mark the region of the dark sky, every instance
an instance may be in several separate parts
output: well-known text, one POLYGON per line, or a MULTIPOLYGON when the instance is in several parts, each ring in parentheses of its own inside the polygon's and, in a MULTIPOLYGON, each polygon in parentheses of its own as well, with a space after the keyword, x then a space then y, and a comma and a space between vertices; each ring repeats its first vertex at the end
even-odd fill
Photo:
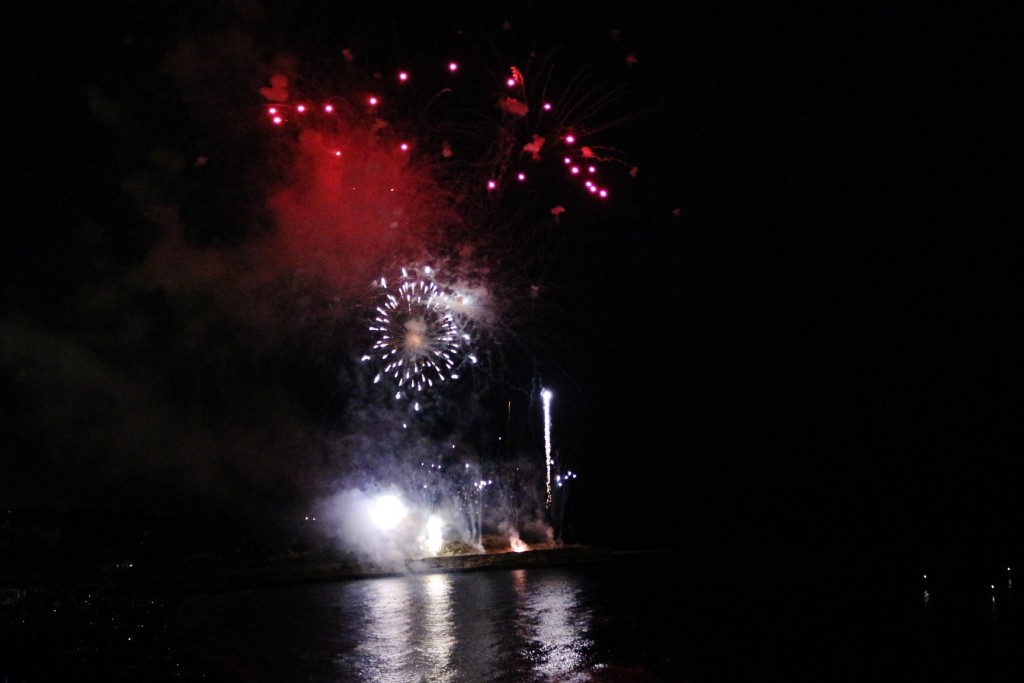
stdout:
MULTIPOLYGON (((508 3, 507 11, 478 7, 418 8, 415 3, 309 4, 286 11, 269 3, 261 21, 250 11, 182 9, 27 10, 12 41, 8 182, 14 209, 3 232, 3 413, 14 451, 0 491, 13 505, 92 499, 82 491, 202 491, 215 496, 240 471, 247 505, 294 477, 296 491, 320 469, 293 453, 331 428, 334 412, 350 407, 352 386, 329 376, 344 364, 349 328, 279 318, 265 329, 246 313, 224 324, 206 295, 169 295, 138 274, 164 241, 127 178, 163 146, 233 156, 215 167, 218 178, 174 187, 194 247, 244 244, 265 218, 243 208, 262 199, 242 190, 266 145, 241 151, 208 107, 218 89, 186 91, 160 71, 164 56, 189 40, 243 26, 267 62, 279 50, 336 61, 352 45, 388 64, 442 59, 453 44, 500 61, 509 53, 554 50, 561 64, 592 67, 606 90, 624 89, 602 114, 617 122, 603 133, 639 175, 620 174, 604 210, 570 199, 558 248, 540 247, 545 279, 542 312, 523 336, 531 363, 512 364, 510 384, 529 388, 539 372, 557 388, 554 443, 583 474, 573 502, 577 529, 593 538, 605 527, 656 538, 755 534, 806 539, 830 529, 896 544, 972 543, 999 548, 1020 534, 1022 417, 1019 156, 1013 143, 1021 104, 1002 16, 994 9, 924 10, 916 3, 813 3, 776 9, 755 3, 688 3, 671 16, 658 3, 628 2, 574 12, 544 3, 508 3), (250 464, 226 456, 192 479, 206 453, 228 449, 250 464)), ((246 92, 244 78, 226 68, 216 79, 226 93, 246 92)))

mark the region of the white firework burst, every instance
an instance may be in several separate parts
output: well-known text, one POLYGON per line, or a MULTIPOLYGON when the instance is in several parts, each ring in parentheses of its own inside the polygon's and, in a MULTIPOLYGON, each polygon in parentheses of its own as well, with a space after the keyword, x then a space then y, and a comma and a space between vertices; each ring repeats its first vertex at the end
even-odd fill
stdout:
POLYGON ((452 295, 440 288, 433 279, 433 269, 425 267, 422 276, 414 269, 402 269, 402 275, 396 287, 388 287, 386 280, 381 279, 380 285, 384 290, 383 302, 376 308, 376 316, 368 329, 377 336, 372 348, 373 355, 363 357, 369 361, 374 355, 384 363, 384 368, 375 378, 376 383, 386 374, 398 383, 397 399, 411 392, 421 392, 447 380, 458 378, 457 370, 461 362, 463 350, 470 338, 463 330, 457 312, 451 308, 452 295))

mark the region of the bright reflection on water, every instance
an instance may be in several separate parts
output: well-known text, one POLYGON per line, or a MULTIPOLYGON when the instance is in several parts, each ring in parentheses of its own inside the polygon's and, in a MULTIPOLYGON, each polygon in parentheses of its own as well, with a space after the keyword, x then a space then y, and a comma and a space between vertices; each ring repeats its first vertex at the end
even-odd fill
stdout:
POLYGON ((303 586, 236 594, 213 604, 195 605, 204 615, 188 624, 200 653, 252 681, 382 681, 395 683, 588 680, 587 674, 603 667, 595 658, 592 630, 593 611, 581 598, 587 591, 587 576, 556 570, 520 570, 508 572, 419 575, 303 586), (203 630, 216 635, 212 640, 203 636, 203 630))
POLYGON ((360 641, 347 658, 338 661, 340 672, 383 681, 432 681, 441 682, 519 679, 526 673, 533 680, 559 681, 586 668, 585 654, 589 643, 589 614, 578 606, 579 579, 566 574, 519 570, 490 576, 441 574, 381 579, 343 587, 343 595, 363 608, 364 629, 360 641))
POLYGON ((512 571, 521 638, 527 645, 526 654, 533 670, 548 680, 565 680, 566 676, 585 667, 585 652, 589 646, 590 614, 580 609, 577 598, 578 584, 567 574, 535 574, 536 580, 531 581, 525 569, 512 571))

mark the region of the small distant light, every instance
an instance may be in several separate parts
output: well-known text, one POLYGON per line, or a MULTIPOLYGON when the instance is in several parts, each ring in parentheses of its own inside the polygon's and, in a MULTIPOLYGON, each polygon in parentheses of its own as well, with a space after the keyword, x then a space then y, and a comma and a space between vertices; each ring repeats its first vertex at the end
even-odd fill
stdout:
POLYGON ((298 113, 305 113, 306 109, 306 107, 304 104, 300 104, 296 106, 296 109, 298 113))
POLYGON ((272 120, 272 122, 276 125, 281 125, 283 122, 283 118, 279 116, 274 116, 272 120))
POLYGON ((570 145, 575 143, 576 140, 574 135, 572 134, 567 134, 564 138, 565 142, 570 145))
POLYGON ((276 107, 270 107, 267 112, 271 115, 275 115, 279 112, 278 111, 276 107))
POLYGON ((497 185, 496 181, 492 180, 488 180, 487 183, 487 187, 488 191, 492 191, 496 189, 497 185))
POLYGON ((551 111, 553 106, 549 103, 545 102, 544 104, 543 102, 542 109, 545 111, 551 111))
POLYGON ((409 75, 406 71, 400 71, 397 76, 397 77, 400 82, 404 82, 408 81, 409 75))
POLYGON ((325 113, 333 113, 334 109, 333 105, 328 103, 323 108, 325 113))
POLYGON ((567 165, 571 163, 571 158, 569 157, 564 157, 563 159, 563 163, 567 165))
POLYGON ((339 150, 335 150, 334 152, 334 156, 339 158, 342 156, 342 152, 339 150))
POLYGON ((598 194, 602 198, 607 198, 608 196, 608 191, 605 189, 601 189, 598 194))
POLYGON ((596 173, 596 167, 591 165, 592 166, 588 166, 588 171, 591 175, 592 174, 596 173))
POLYGON ((592 184, 588 184, 587 186, 588 190, 591 194, 596 194, 599 192, 598 187, 592 184))
POLYGON ((448 70, 453 73, 457 71, 459 67, 457 63, 453 61, 448 63, 448 70))
POLYGON ((572 175, 577 175, 580 173, 580 169, 578 166, 574 166, 570 168, 572 175))
POLYGON ((401 143, 400 146, 400 151, 405 152, 409 151, 409 144, 407 143, 401 143))
POLYGON ((516 82, 514 78, 513 77, 509 77, 506 82, 507 87, 511 88, 515 86, 516 82))
POLYGON ((368 99, 368 104, 371 106, 376 106, 379 104, 379 100, 377 96, 371 95, 368 99))
POLYGON ((521 172, 517 174, 517 179, 520 181, 525 181, 526 177, 525 173, 521 172))

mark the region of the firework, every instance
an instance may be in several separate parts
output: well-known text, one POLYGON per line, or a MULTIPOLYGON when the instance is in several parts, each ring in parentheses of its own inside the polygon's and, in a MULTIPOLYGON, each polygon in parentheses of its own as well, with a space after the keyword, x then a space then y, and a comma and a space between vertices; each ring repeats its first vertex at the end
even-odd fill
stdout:
POLYGON ((372 501, 369 507, 369 512, 371 519, 377 528, 383 531, 394 529, 400 523, 407 513, 406 507, 397 496, 388 494, 378 497, 372 501))
POLYGON ((432 515, 427 518, 424 545, 426 551, 433 555, 437 555, 441 550, 443 546, 443 533, 444 521, 439 515, 432 515))
POLYGON ((552 466, 551 447, 551 424, 550 405, 553 394, 549 389, 542 389, 541 394, 543 402, 544 424, 544 442, 546 474, 546 506, 550 508, 552 501, 552 494, 551 471, 552 466))
MULTIPOLYGON (((424 277, 419 277, 414 269, 402 269, 402 275, 396 287, 389 287, 385 278, 379 281, 384 293, 383 301, 376 309, 376 315, 368 330, 376 335, 372 353, 384 364, 383 371, 376 376, 375 383, 389 375, 398 385, 396 397, 401 398, 411 393, 418 393, 443 382, 459 377, 457 369, 466 355, 464 349, 470 338, 460 317, 451 307, 453 294, 443 291, 429 276, 434 272, 429 267, 424 269, 424 277)), ((363 360, 369 360, 374 356, 366 355, 363 360)), ((476 357, 468 354, 470 361, 476 357)))

